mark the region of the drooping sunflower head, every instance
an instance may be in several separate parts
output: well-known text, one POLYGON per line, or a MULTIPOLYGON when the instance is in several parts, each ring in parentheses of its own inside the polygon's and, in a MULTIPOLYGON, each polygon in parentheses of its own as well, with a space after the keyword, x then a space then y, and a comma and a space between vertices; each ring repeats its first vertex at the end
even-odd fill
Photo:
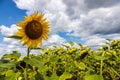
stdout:
POLYGON ((20 40, 23 45, 26 45, 30 48, 35 48, 42 45, 42 39, 47 40, 48 36, 49 28, 49 23, 46 19, 45 17, 44 19, 44 14, 40 13, 42 14, 38 14, 36 11, 32 16, 25 16, 24 19, 25 17, 24 21, 18 23, 18 26, 21 28, 19 28, 17 33, 15 34, 18 36, 22 37, 21 40, 20 40))

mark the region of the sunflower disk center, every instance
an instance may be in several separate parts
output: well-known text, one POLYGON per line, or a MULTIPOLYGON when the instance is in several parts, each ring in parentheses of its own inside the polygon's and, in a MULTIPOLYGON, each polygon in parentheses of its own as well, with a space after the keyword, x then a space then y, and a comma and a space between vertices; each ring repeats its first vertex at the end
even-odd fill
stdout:
POLYGON ((34 20, 30 22, 26 25, 25 31, 26 35, 31 39, 39 39, 37 38, 41 37, 42 33, 42 26, 40 22, 34 20))

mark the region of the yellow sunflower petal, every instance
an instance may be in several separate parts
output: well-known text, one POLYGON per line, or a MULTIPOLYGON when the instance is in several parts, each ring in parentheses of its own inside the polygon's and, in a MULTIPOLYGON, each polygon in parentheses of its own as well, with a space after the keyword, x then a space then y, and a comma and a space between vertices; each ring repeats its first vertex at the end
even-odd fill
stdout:
POLYGON ((19 22, 18 25, 19 27, 20 25, 20 29, 18 29, 18 33, 17 31, 16 35, 22 37, 22 39, 20 40, 23 45, 26 45, 30 48, 35 48, 39 46, 42 46, 42 39, 46 39, 45 40, 48 38, 49 26, 49 22, 45 19, 47 18, 43 18, 44 16, 44 14, 43 13, 39 14, 37 13, 39 12, 35 12, 32 16, 26 16, 24 17, 24 21, 23 22, 19 22))
POLYGON ((32 17, 34 19, 36 19, 38 15, 38 12, 35 12, 32 17))
POLYGON ((24 32, 20 31, 19 30, 16 34, 16 35, 21 37, 25 35, 24 32))
POLYGON ((25 22, 18 22, 18 26, 23 27, 25 27, 26 23, 25 25, 25 22))

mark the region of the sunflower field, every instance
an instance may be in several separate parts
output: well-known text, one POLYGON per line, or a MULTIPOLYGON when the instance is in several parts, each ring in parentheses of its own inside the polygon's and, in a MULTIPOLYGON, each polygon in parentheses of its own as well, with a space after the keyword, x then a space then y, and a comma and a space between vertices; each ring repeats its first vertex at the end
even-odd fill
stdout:
POLYGON ((35 55, 31 53, 30 54, 28 58, 27 56, 21 57, 21 53, 17 51, 13 51, 12 53, 3 55, 0 61, 0 80, 120 80, 120 40, 109 40, 109 43, 106 44, 109 46, 101 46, 103 47, 96 50, 94 50, 89 47, 85 47, 81 44, 78 43, 79 47, 79 48, 74 47, 73 48, 74 44, 73 42, 68 42, 71 46, 72 47, 63 44, 62 47, 58 47, 54 46, 54 48, 37 48, 35 49, 40 51, 40 54, 35 55))

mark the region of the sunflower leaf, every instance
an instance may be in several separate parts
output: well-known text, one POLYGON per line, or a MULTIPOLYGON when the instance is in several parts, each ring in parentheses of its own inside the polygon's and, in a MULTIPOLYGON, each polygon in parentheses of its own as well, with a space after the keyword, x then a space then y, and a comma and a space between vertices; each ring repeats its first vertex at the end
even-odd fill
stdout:
POLYGON ((100 75, 94 74, 92 75, 88 75, 84 76, 84 80, 103 80, 103 79, 100 75))
POLYGON ((67 42, 72 46, 74 46, 74 43, 71 41, 67 42))
POLYGON ((43 49, 39 47, 37 48, 32 48, 30 49, 38 50, 43 49))
POLYGON ((11 36, 4 36, 7 38, 12 38, 17 39, 21 39, 22 37, 15 35, 11 36))

